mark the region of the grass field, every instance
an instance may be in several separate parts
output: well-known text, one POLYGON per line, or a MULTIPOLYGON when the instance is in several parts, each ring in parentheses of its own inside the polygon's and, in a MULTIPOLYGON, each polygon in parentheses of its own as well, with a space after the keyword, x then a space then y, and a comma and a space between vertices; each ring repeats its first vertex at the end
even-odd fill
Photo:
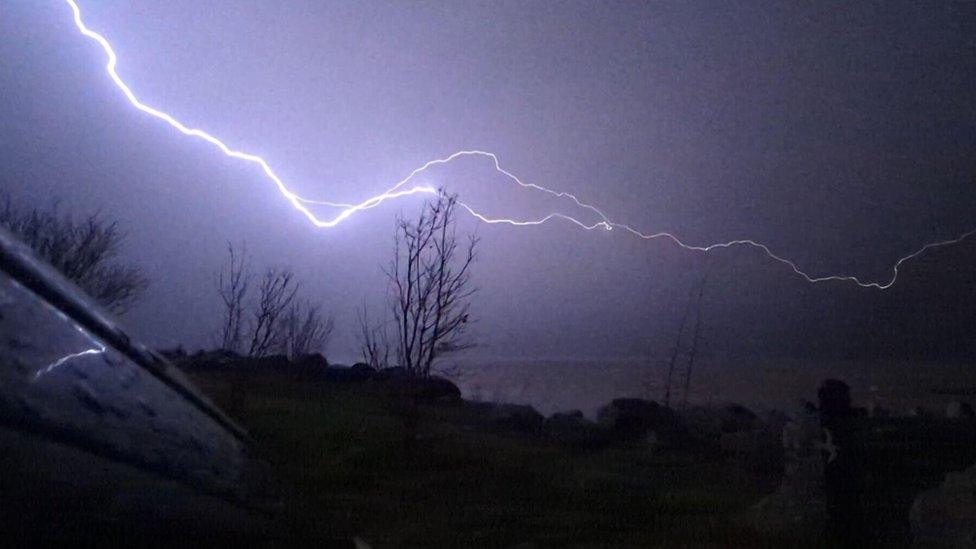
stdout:
MULTIPOLYGON (((726 457, 711 449, 652 450, 646 445, 616 445, 590 451, 558 446, 537 435, 499 432, 486 427, 483 408, 464 402, 420 404, 419 425, 408 447, 401 402, 372 383, 332 383, 277 375, 210 371, 191 374, 201 388, 250 431, 258 457, 271 466, 283 505, 275 520, 287 537, 341 539, 359 537, 375 547, 477 547, 822 546, 824 541, 804 532, 788 532, 781 540, 761 536, 743 519, 750 506, 777 487, 782 472, 767 460, 726 457)), ((916 494, 939 484, 947 471, 960 470, 976 460, 976 424, 970 421, 907 417, 861 420, 858 429, 865 448, 865 528, 870 538, 887 547, 910 544, 908 511, 916 494)))
POLYGON ((196 383, 250 431, 260 457, 271 464, 284 500, 283 517, 295 535, 336 538, 359 536, 375 547, 398 546, 657 546, 699 546, 760 545, 777 541, 760 539, 737 517, 778 483, 778 473, 744 462, 726 460, 688 451, 655 453, 644 447, 618 447, 589 451, 570 451, 529 435, 496 433, 479 427, 475 409, 462 403, 422 405, 417 440, 408 452, 401 417, 387 396, 364 384, 309 383, 280 377, 208 372, 194 375, 196 383))

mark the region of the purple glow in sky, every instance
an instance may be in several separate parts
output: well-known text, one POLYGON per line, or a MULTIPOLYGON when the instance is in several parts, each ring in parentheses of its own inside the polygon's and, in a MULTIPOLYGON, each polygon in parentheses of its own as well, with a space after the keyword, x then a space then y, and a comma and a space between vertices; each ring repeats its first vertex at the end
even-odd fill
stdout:
MULTIPOLYGON (((691 282, 710 264, 710 339, 764 345, 789 338, 782 318, 806 328, 811 318, 842 333, 887 307, 905 311, 898 267, 925 270, 973 227, 976 63, 972 7, 954 5, 922 8, 911 3, 789 7, 771 3, 721 7, 672 3, 601 5, 579 2, 338 3, 306 2, 241 4, 214 2, 13 2, 0 18, 0 110, 3 189, 27 201, 59 200, 81 211, 100 210, 120 220, 130 233, 128 257, 155 275, 150 296, 129 318, 144 338, 161 345, 204 345, 217 309, 211 283, 226 241, 247 240, 257 263, 293 265, 347 325, 364 301, 380 301, 395 208, 412 211, 421 200, 384 200, 446 184, 477 214, 465 227, 482 233, 484 253, 477 272, 482 290, 478 309, 485 353, 645 355, 668 343, 691 282), (177 135, 173 128, 208 140, 216 149, 177 135), (528 231, 511 225, 556 220, 528 231), (855 284, 805 285, 839 278, 855 284), (892 289, 865 293, 857 285, 892 289)), ((338 334, 339 348, 350 349, 351 334, 338 334)), ((941 284, 938 268, 928 278, 941 284)))
POLYGON ((598 208, 582 202, 574 195, 549 189, 540 185, 523 183, 518 177, 502 168, 496 155, 485 151, 458 151, 445 158, 428 161, 384 192, 356 204, 307 199, 291 191, 263 157, 232 149, 219 139, 200 129, 189 128, 165 112, 143 104, 116 71, 118 56, 104 36, 88 28, 84 23, 80 9, 75 0, 66 0, 74 15, 74 21, 80 32, 100 45, 108 58, 106 69, 109 76, 134 107, 165 122, 185 135, 201 139, 217 147, 229 157, 257 164, 288 201, 314 225, 319 228, 334 227, 355 213, 375 207, 387 200, 420 194, 436 194, 436 188, 430 185, 416 185, 402 189, 433 166, 448 163, 463 156, 482 156, 492 159, 494 169, 522 187, 536 189, 560 198, 567 197, 579 207, 595 213, 600 220, 590 225, 570 215, 559 213, 550 213, 538 219, 526 220, 485 216, 461 200, 459 204, 474 217, 487 224, 503 224, 522 227, 542 224, 554 219, 565 220, 585 230, 618 228, 646 240, 665 238, 687 250, 704 252, 737 246, 749 246, 760 249, 769 257, 787 266, 804 279, 812 283, 834 281, 852 282, 866 288, 888 289, 897 281, 898 269, 903 263, 931 249, 955 244, 976 233, 976 228, 958 237, 925 244, 917 250, 899 258, 893 267, 890 279, 885 282, 864 282, 852 275, 835 275, 813 276, 804 272, 793 262, 775 254, 765 245, 750 239, 739 239, 702 246, 692 246, 684 243, 673 234, 663 231, 651 234, 645 234, 625 224, 613 222, 598 208), (329 206, 340 209, 339 213, 328 219, 320 218, 310 209, 311 205, 329 206))

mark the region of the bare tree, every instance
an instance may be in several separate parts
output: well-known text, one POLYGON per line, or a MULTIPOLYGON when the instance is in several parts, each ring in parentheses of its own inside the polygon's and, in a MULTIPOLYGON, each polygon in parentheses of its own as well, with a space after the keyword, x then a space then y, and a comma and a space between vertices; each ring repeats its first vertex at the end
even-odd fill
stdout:
POLYGON ((67 278, 75 283, 97 301, 112 311, 119 313, 127 311, 142 295, 148 286, 148 281, 140 269, 120 264, 116 260, 126 236, 119 228, 117 223, 107 221, 98 213, 87 216, 79 223, 70 215, 61 213, 57 204, 45 209, 20 209, 15 206, 9 195, 3 194, 0 209, 0 225, 18 237, 67 278))
POLYGON ((685 375, 682 408, 686 408, 687 406, 692 374, 695 361, 698 352, 702 323, 702 308, 704 292, 708 276, 708 271, 706 270, 702 277, 698 290, 696 309, 696 317, 691 346, 688 356, 688 363, 685 371, 685 375))
POLYGON ((388 368, 391 351, 386 325, 375 325, 370 322, 367 309, 365 304, 359 318, 360 332, 359 338, 360 350, 363 361, 371 367, 377 369, 388 368))
POLYGON ((292 304, 276 329, 277 333, 276 337, 278 349, 289 358, 304 356, 316 352, 324 351, 334 329, 334 318, 323 314, 321 305, 308 300, 292 304))
POLYGON ((669 362, 666 378, 665 389, 665 393, 663 398, 665 408, 670 408, 671 400, 671 392, 673 380, 673 376, 681 350, 681 346, 685 328, 690 310, 693 293, 689 292, 688 299, 682 316, 679 325, 678 331, 669 362))
POLYGON ((295 297, 299 287, 294 280, 294 273, 287 270, 279 270, 271 268, 264 274, 258 287, 258 297, 257 302, 251 315, 250 338, 247 354, 252 357, 262 357, 268 355, 280 343, 281 324, 285 314, 295 297))
POLYGON ((252 297, 255 277, 251 271, 245 243, 240 246, 240 253, 230 242, 227 247, 229 260, 216 276, 216 286, 223 305, 223 313, 219 335, 221 348, 253 357, 259 357, 278 352, 291 358, 324 351, 334 329, 334 317, 324 314, 322 305, 311 300, 296 300, 300 287, 292 271, 285 269, 268 269, 256 286, 256 296, 252 297))
POLYGON ((472 285, 470 275, 478 241, 477 237, 470 235, 463 241, 459 241, 454 224, 457 201, 457 195, 448 195, 441 191, 434 200, 427 202, 416 221, 410 222, 398 217, 394 241, 394 257, 386 273, 389 280, 392 294, 391 305, 398 336, 396 344, 397 357, 402 365, 415 375, 429 376, 434 362, 442 354, 468 348, 473 343, 465 337, 469 321, 470 299, 476 290, 472 285))
POLYGON ((232 243, 227 244, 229 258, 228 265, 218 273, 216 285, 224 307, 220 336, 220 348, 228 351, 241 352, 246 307, 246 300, 253 275, 250 271, 246 250, 246 245, 242 244, 240 253, 236 252, 232 243))

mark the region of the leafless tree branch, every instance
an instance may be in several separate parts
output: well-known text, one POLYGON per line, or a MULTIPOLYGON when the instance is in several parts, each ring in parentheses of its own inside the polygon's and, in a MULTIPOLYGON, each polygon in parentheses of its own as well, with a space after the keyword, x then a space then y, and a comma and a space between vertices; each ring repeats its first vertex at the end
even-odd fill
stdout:
POLYGON ((97 301, 112 311, 119 313, 127 311, 142 295, 148 287, 148 281, 140 269, 119 264, 116 260, 126 237, 115 222, 108 222, 98 213, 87 216, 79 223, 70 215, 61 213, 57 204, 45 209, 34 208, 29 210, 17 208, 8 194, 0 195, 0 225, 17 236, 67 278, 75 283, 97 301))
POLYGON ((363 361, 372 368, 381 369, 389 366, 391 348, 386 325, 371 323, 365 304, 359 317, 360 335, 359 334, 360 351, 363 361))
POLYGON ((227 244, 229 260, 225 268, 219 272, 216 283, 219 295, 224 306, 220 337, 220 345, 221 349, 237 352, 241 351, 246 305, 246 299, 253 276, 250 271, 246 249, 246 245, 242 243, 240 254, 235 249, 232 243, 227 244))
POLYGON ((422 376, 429 376, 435 362, 440 355, 470 347, 474 344, 466 337, 466 330, 469 325, 470 300, 476 290, 472 285, 470 274, 476 255, 478 239, 471 235, 464 241, 458 240, 454 220, 458 197, 440 192, 437 198, 427 203, 414 223, 398 218, 394 241, 394 257, 385 273, 390 281, 392 311, 398 334, 396 349, 397 358, 409 371, 422 376))

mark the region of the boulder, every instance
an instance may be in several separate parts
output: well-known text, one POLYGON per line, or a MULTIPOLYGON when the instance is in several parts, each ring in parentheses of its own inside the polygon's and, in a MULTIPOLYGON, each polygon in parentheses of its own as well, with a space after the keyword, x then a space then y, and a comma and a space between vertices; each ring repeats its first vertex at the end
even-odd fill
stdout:
POLYGON ((914 406, 908 410, 907 414, 909 417, 920 418, 926 418, 931 417, 932 414, 925 408, 921 406, 914 406))
POLYGON ((168 360, 175 363, 179 362, 187 358, 188 355, 184 348, 181 345, 177 347, 172 349, 159 349, 159 354, 168 360))
POLYGON ((380 380, 399 379, 409 378, 411 374, 404 366, 394 366, 392 367, 388 367, 377 370, 376 375, 376 379, 380 380))
POLYGON ((642 399, 630 398, 614 399, 610 404, 600 408, 597 415, 597 423, 612 434, 616 440, 639 440, 651 431, 659 432, 670 427, 672 417, 668 410, 663 409, 656 402, 642 399))
POLYGON ((948 474, 942 484, 937 488, 921 493, 915 500, 911 508, 909 518, 915 544, 921 546, 944 547, 976 547, 976 464, 961 472, 948 474))
POLYGON ((362 382, 375 378, 377 371, 369 367, 357 364, 351 367, 347 367, 340 365, 334 365, 325 369, 325 377, 330 381, 342 383, 362 382))
POLYGON ((176 364, 185 369, 195 369, 206 370, 221 369, 232 366, 243 358, 233 351, 219 349, 217 350, 205 351, 201 350, 191 355, 175 359, 176 364))
POLYGON ((242 362, 246 365, 246 369, 253 372, 264 373, 287 373, 294 372, 291 361, 284 355, 270 355, 264 357, 247 359, 242 362))
POLYGON ((774 409, 766 413, 764 423, 765 421, 765 428, 768 432, 776 434, 777 438, 779 438, 785 426, 793 421, 793 417, 785 412, 774 409))
POLYGON ((753 431, 764 427, 762 420, 753 412, 744 406, 737 404, 730 404, 723 408, 721 430, 724 433, 736 433, 746 431, 753 431))
POLYGON ((790 420, 789 416, 781 413, 770 414, 769 423, 764 422, 752 411, 738 404, 732 404, 722 407, 709 407, 703 406, 693 407, 681 412, 681 419, 689 437, 696 441, 711 444, 720 443, 723 435, 744 432, 751 432, 759 430, 773 430, 775 437, 779 438, 782 428, 790 420))
POLYGON ((891 411, 877 403, 872 403, 868 410, 868 416, 872 418, 883 419, 891 417, 891 411))
POLYGON ((752 456, 758 454, 764 449, 765 440, 761 431, 740 431, 736 432, 723 433, 720 437, 719 442, 720 448, 723 453, 735 456, 752 456))
POLYGON ((579 410, 567 413, 556 413, 546 419, 542 427, 543 431, 547 438, 563 445, 578 448, 592 448, 602 446, 610 441, 610 432, 606 429, 595 423, 586 419, 579 410))
POLYGON ((490 426, 500 430, 524 433, 537 433, 544 422, 544 417, 532 407, 527 405, 505 404, 489 404, 486 413, 486 419, 490 426))
POLYGON ((974 419, 974 411, 971 405, 965 402, 953 401, 948 404, 946 410, 946 417, 952 419, 974 419))
POLYGON ((784 457, 784 474, 780 485, 774 493, 764 498, 751 509, 749 516, 751 524, 759 531, 765 533, 800 535, 808 533, 815 537, 823 532, 827 517, 824 469, 822 453, 822 432, 818 415, 805 409, 798 415, 797 419, 786 426, 782 433, 784 457))
POLYGON ((443 402, 448 402, 459 401, 461 398, 461 391, 454 383, 447 379, 436 376, 431 376, 427 378, 420 378, 420 382, 417 386, 417 396, 424 400, 443 402))
POLYGON ((325 357, 320 352, 296 357, 291 360, 294 365, 303 369, 321 369, 329 367, 329 363, 325 357))
POLYGON ((424 377, 412 375, 407 369, 399 367, 384 369, 377 371, 365 365, 349 368, 350 372, 361 377, 356 379, 374 379, 382 391, 391 396, 403 398, 442 402, 452 402, 461 400, 461 391, 454 383, 445 378, 437 376, 424 377))

